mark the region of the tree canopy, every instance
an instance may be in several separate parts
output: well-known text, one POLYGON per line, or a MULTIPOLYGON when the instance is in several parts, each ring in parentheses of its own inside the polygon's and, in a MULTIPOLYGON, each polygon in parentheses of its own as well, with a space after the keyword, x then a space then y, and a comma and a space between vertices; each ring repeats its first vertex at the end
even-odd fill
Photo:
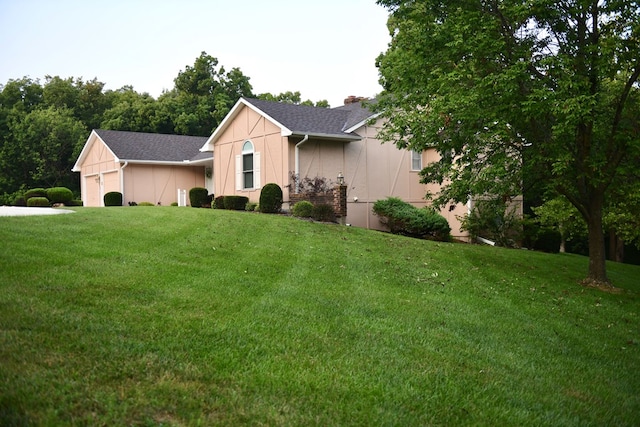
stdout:
POLYGON ((640 92, 638 88, 640 69, 640 15, 637 1, 570 0, 557 2, 545 0, 471 0, 378 0, 390 13, 388 24, 392 39, 387 51, 377 59, 383 91, 377 105, 382 117, 388 120, 381 134, 383 139, 418 151, 434 146, 442 158, 421 172, 423 181, 444 183, 443 191, 434 199, 437 204, 452 200, 460 202, 479 196, 510 197, 527 192, 528 186, 538 185, 548 199, 561 194, 576 208, 587 224, 590 256, 588 280, 608 283, 605 266, 603 211, 613 199, 624 200, 632 193, 640 159, 640 92))

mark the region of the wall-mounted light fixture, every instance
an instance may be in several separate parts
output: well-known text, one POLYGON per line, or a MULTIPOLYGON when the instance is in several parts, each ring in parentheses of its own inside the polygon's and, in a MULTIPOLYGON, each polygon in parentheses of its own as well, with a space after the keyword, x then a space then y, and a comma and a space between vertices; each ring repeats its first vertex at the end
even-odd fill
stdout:
POLYGON ((344 185, 345 181, 344 177, 342 173, 343 172, 339 172, 337 177, 337 181, 340 186, 344 185))

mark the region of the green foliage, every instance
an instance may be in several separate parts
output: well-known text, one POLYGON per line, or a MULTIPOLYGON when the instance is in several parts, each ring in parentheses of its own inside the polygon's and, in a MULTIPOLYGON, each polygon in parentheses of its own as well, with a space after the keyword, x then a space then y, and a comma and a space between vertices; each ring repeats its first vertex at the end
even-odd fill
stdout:
POLYGON ((46 190, 46 196, 52 204, 58 203, 69 204, 73 199, 73 194, 71 190, 65 187, 53 187, 46 190))
POLYGON ((517 247, 522 237, 522 221, 514 206, 509 206, 502 200, 486 200, 475 200, 473 208, 469 214, 461 218, 461 230, 469 232, 470 236, 474 239, 480 237, 494 241, 498 246, 509 247, 517 247))
POLYGON ((329 108, 330 106, 327 100, 320 100, 315 103, 310 100, 301 101, 301 94, 298 90, 294 92, 288 91, 283 93, 276 95, 269 93, 258 94, 257 98, 262 100, 271 101, 290 104, 301 105, 313 106, 325 108, 329 108))
POLYGON ((225 209, 224 202, 225 196, 218 196, 214 198, 212 207, 215 209, 225 209))
POLYGON ((156 206, 153 203, 144 201, 139 203, 138 203, 134 206, 148 206, 146 207, 152 206, 156 206))
POLYGON ((256 211, 259 205, 257 204, 259 203, 251 202, 247 202, 245 209, 247 211, 252 212, 256 211))
POLYGON ((244 211, 247 204, 249 200, 246 196, 231 195, 229 196, 224 196, 223 201, 224 209, 229 210, 237 210, 244 211))
POLYGON ((433 202, 440 206, 451 200, 464 203, 471 197, 514 197, 534 186, 539 193, 547 191, 565 196, 581 214, 589 230, 589 280, 607 282, 604 253, 603 214, 613 189, 626 197, 633 193, 634 171, 640 163, 640 99, 637 30, 640 26, 640 16, 635 2, 551 2, 544 0, 495 2, 378 0, 390 11, 388 26, 392 39, 387 51, 378 57, 377 64, 384 90, 374 107, 386 121, 380 138, 404 148, 420 151, 433 148, 441 159, 426 166, 421 173, 423 182, 445 184, 433 202))
POLYGON ((208 196, 208 189, 201 187, 194 187, 189 190, 189 195, 190 203, 191 207, 200 208, 210 204, 212 200, 208 196))
POLYGON ((314 220, 324 222, 336 222, 335 212, 333 206, 326 204, 318 204, 313 206, 311 216, 314 220))
POLYGON ((118 192, 109 192, 104 195, 103 199, 104 203, 104 206, 122 206, 123 204, 123 197, 122 193, 118 192))
POLYGON ((373 212, 379 217, 381 222, 386 225, 392 233, 410 236, 444 241, 450 239, 450 228, 446 219, 433 209, 429 208, 418 208, 395 197, 388 197, 390 198, 376 201, 373 206, 373 212))
POLYGON ((27 200, 27 206, 30 207, 47 207, 51 206, 51 204, 49 200, 45 197, 35 196, 36 197, 32 197, 27 200))
POLYGON ((68 206, 74 206, 79 207, 83 206, 83 201, 81 200, 76 199, 69 201, 68 206))
POLYGON ((30 198, 35 197, 47 197, 47 191, 43 188, 34 188, 27 190, 24 194, 24 198, 27 202, 30 198))
POLYGON ((313 213, 314 206, 310 201, 303 200, 303 201, 296 202, 292 208, 292 215, 296 217, 307 218, 312 217, 313 213))
POLYGON ((278 184, 274 183, 265 184, 261 190, 259 202, 260 210, 263 213, 276 213, 280 212, 282 206, 283 200, 283 193, 281 188, 278 184))

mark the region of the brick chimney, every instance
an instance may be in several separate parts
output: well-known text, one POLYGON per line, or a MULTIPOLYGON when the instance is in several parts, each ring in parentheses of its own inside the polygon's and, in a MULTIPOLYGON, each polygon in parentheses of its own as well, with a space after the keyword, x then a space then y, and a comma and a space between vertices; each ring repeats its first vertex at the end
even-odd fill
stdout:
POLYGON ((352 104, 360 102, 367 99, 366 97, 363 97, 351 95, 344 99, 344 105, 352 104))

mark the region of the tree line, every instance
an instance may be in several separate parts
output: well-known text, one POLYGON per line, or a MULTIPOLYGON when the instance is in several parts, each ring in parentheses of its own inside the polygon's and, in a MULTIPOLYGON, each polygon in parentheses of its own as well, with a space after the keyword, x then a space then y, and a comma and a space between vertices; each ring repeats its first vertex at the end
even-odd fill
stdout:
POLYGON ((202 52, 192 65, 179 72, 174 81, 174 88, 163 92, 157 99, 146 93, 138 93, 131 85, 115 90, 105 90, 105 84, 95 79, 86 81, 81 78, 52 76, 46 76, 44 82, 26 77, 10 80, 0 87, 0 204, 11 204, 17 195, 29 188, 63 186, 79 192, 79 177, 71 169, 92 129, 102 129, 201 136, 209 136, 240 97, 252 97, 283 102, 328 107, 328 102, 324 100, 315 103, 309 100, 302 101, 300 92, 287 92, 275 95, 270 93, 254 94, 249 78, 238 68, 225 69, 214 56, 202 52))

